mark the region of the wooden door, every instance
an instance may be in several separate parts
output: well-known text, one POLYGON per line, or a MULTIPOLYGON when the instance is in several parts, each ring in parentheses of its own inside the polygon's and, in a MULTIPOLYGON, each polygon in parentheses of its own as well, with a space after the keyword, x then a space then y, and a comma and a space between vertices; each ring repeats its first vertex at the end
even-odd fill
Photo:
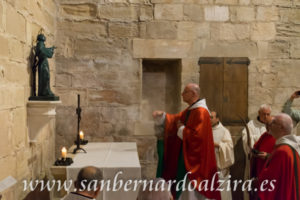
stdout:
POLYGON ((209 109, 217 111, 219 113, 220 119, 225 125, 241 125, 241 118, 246 120, 248 115, 248 72, 249 58, 209 58, 199 58, 200 72, 200 80, 201 96, 206 99, 209 109))

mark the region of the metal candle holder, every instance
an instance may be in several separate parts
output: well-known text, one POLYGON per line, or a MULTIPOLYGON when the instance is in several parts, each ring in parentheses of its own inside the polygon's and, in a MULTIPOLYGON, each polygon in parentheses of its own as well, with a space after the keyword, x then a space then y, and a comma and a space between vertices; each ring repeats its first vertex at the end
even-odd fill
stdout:
POLYGON ((80 100, 80 96, 78 93, 78 106, 76 110, 76 113, 78 117, 77 124, 77 140, 75 141, 76 147, 73 151, 73 154, 76 154, 76 152, 81 150, 85 153, 87 152, 82 148, 80 146, 81 142, 80 135, 80 127, 81 115, 80 100))
POLYGON ((56 166, 68 166, 72 164, 73 162, 72 158, 69 157, 65 158, 57 159, 54 164, 56 166))

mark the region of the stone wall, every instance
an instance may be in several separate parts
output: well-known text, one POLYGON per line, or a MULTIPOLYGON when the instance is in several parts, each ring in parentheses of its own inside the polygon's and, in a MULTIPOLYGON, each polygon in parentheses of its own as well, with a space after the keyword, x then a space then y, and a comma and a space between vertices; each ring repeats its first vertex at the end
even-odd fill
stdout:
MULTIPOLYGON (((49 175, 49 168, 54 159, 54 134, 50 135, 47 129, 34 144, 29 141, 27 118, 27 102, 30 95, 30 88, 31 80, 30 76, 31 68, 30 55, 32 46, 35 44, 36 36, 42 27, 47 38, 46 44, 54 45, 54 39, 56 22, 55 18, 57 9, 56 3, 52 0, 0 0, 0 99, 0 121, 1 125, 0 136, 0 181, 4 179, 8 176, 13 176, 18 182, 16 186, 3 194, 3 199, 22 199, 27 192, 22 192, 23 188, 22 180, 27 179, 44 177, 45 175, 49 175)), ((55 64, 54 59, 50 62, 51 68, 51 81, 53 86, 55 75, 55 64)))
MULTIPOLYGON (((198 61, 199 57, 249 57, 251 63, 249 67, 249 100, 249 117, 254 118, 257 114, 258 106, 264 103, 271 104, 275 113, 279 112, 283 104, 293 91, 300 88, 298 78, 300 74, 299 65, 300 34, 300 2, 287 0, 198 0, 84 0, 78 1, 60 0, 56 44, 59 48, 56 57, 57 64, 56 79, 56 88, 62 99, 63 105, 58 109, 57 124, 57 148, 64 145, 70 146, 75 138, 76 130, 76 94, 81 94, 82 102, 82 127, 90 141, 137 141, 144 176, 149 177, 154 175, 156 163, 155 158, 155 138, 151 136, 142 136, 134 132, 135 125, 140 119, 142 97, 142 59, 179 59, 181 63, 181 89, 187 82, 194 82, 199 83, 199 70, 198 61)), ((239 136, 239 131, 233 134, 235 141, 239 136)), ((182 108, 186 106, 183 102, 182 108)))

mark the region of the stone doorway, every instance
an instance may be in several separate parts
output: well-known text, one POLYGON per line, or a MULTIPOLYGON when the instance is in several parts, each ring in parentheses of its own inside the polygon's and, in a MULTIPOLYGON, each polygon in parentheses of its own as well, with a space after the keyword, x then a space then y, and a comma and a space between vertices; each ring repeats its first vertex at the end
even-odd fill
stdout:
POLYGON ((169 113, 176 113, 180 110, 181 96, 181 60, 177 59, 144 59, 142 62, 142 91, 141 110, 140 121, 138 124, 138 130, 136 130, 136 134, 149 135, 153 135, 154 133, 152 115, 153 110, 161 110, 165 111, 169 113))

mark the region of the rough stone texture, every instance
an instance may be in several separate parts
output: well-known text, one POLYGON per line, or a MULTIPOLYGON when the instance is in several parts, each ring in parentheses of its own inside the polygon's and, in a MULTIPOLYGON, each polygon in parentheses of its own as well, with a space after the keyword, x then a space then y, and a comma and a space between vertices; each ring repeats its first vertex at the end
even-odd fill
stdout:
POLYGON ((185 4, 183 8, 184 16, 184 20, 198 21, 202 21, 204 17, 204 11, 203 6, 199 5, 187 4, 185 4))
POLYGON ((181 23, 178 23, 178 33, 177 39, 182 40, 190 40, 200 38, 209 38, 209 25, 206 23, 185 22, 179 22, 181 23))
POLYGON ((183 5, 181 4, 173 4, 175 5, 169 4, 155 4, 154 11, 154 18, 158 20, 182 20, 183 18, 183 5))
POLYGON ((1 44, 0 52, 0 56, 4 57, 8 57, 9 51, 8 39, 2 36, 0 36, 0 46, 1 44))
POLYGON ((148 5, 150 6, 145 6, 140 8, 140 13, 139 20, 142 21, 148 21, 152 20, 154 16, 153 15, 153 6, 152 6, 148 5))
POLYGON ((300 71, 298 69, 300 62, 299 60, 292 60, 285 59, 287 60, 280 60, 272 62, 272 66, 273 66, 275 71, 277 72, 277 77, 279 81, 280 79, 280 86, 281 88, 296 87, 294 88, 298 87, 298 79, 300 71), (292 74, 290 73, 293 72, 292 74))
POLYGON ((294 3, 293 1, 281 0, 273 0, 273 4, 277 6, 284 7, 291 7, 295 4, 294 3))
POLYGON ((288 58, 289 56, 289 42, 282 40, 276 40, 274 41, 269 43, 268 46, 268 57, 271 58, 288 58))
POLYGON ((105 36, 107 36, 106 23, 96 23, 92 21, 77 22, 63 21, 62 21, 57 24, 58 26, 58 30, 64 32, 65 35, 70 36, 74 35, 74 33, 77 33, 76 37, 81 38, 93 38, 91 39, 99 38, 105 36))
POLYGON ((4 26, 3 28, 3 3, 4 2, 0 1, 0 30, 3 30, 4 26))
POLYGON ((232 21, 245 22, 250 22, 255 20, 255 8, 253 7, 244 7, 246 6, 240 7, 241 6, 237 7, 232 7, 230 8, 231 14, 231 19, 232 21))
POLYGON ((281 23, 276 25, 277 35, 278 37, 289 38, 299 38, 300 29, 300 25, 289 24, 283 23, 281 23))
POLYGON ((238 0, 216 0, 215 4, 216 2, 216 4, 229 5, 236 5, 238 2, 238 0))
POLYGON ((292 58, 300 58, 300 40, 293 40, 293 42, 291 42, 291 53, 290 53, 292 58))
POLYGON ((25 41, 25 27, 26 23, 25 22, 25 18, 19 13, 10 6, 7 6, 6 26, 6 28, 8 33, 13 35, 17 38, 22 41, 25 41), (13 22, 15 23, 10 23, 13 22))
POLYGON ((12 142, 13 146, 17 149, 18 149, 24 146, 23 142, 27 140, 27 136, 26 132, 23 131, 26 130, 26 110, 23 108, 18 108, 14 110, 12 114, 12 123, 14 124, 18 124, 18 126, 16 126, 12 127, 12 137, 13 135, 12 142))
POLYGON ((177 35, 177 28, 176 23, 172 22, 165 21, 161 21, 159 22, 152 22, 146 23, 146 38, 159 39, 175 39, 177 35))
POLYGON ((257 14, 256 19, 260 21, 277 21, 279 18, 278 8, 276 7, 258 7, 257 10, 257 14))
POLYGON ((225 21, 229 20, 229 10, 227 6, 206 6, 204 12, 205 10, 205 20, 210 21, 225 21))
POLYGON ((249 39, 250 37, 250 25, 246 24, 231 24, 227 23, 221 24, 222 25, 215 23, 217 24, 211 24, 211 34, 212 32, 211 38, 214 40, 240 40, 249 39))
MULTIPOLYGON (((3 124, 3 128, 0 133, 2 138, 3 138, 0 143, 1 153, 0 152, 0 157, 4 157, 10 154, 11 153, 10 149, 12 148, 11 135, 11 133, 9 133, 10 123, 11 120, 9 119, 11 118, 10 113, 8 110, 5 110, 0 112, 1 114, 1 121, 8 121, 8 122, 3 124)), ((0 174, 0 178, 2 176, 4 175, 0 174)), ((1 178, 6 178, 4 177, 3 177, 1 178)))
POLYGON ((203 45, 199 55, 201 57, 212 57, 216 54, 216 50, 218 52, 218 56, 221 57, 246 57, 253 58, 257 57, 258 52, 256 44, 253 42, 238 42, 234 41, 229 43, 225 42, 216 42, 205 44, 203 45))
POLYGON ((20 42, 17 40, 10 40, 9 43, 9 55, 10 59, 15 61, 22 62, 24 58, 24 45, 20 42))
POLYGON ((274 0, 266 0, 262 1, 258 0, 252 0, 252 4, 257 5, 261 5, 268 6, 272 4, 274 0))
POLYGON ((79 57, 82 58, 86 59, 91 58, 107 58, 105 59, 110 58, 115 59, 119 56, 121 56, 123 48, 125 50, 126 41, 124 40, 103 39, 95 41, 84 39, 82 40, 77 40, 77 42, 75 42, 75 49, 74 54, 79 57), (101 47, 103 48, 98 48, 101 47))
POLYGON ((189 3, 204 4, 212 4, 213 0, 195 0, 197 1, 193 0, 150 0, 152 4, 153 3, 165 3, 172 4, 185 3, 189 3))
POLYGON ((279 10, 280 14, 280 20, 281 22, 297 24, 298 26, 300 23, 300 10, 295 8, 284 8, 279 10))
POLYGON ((274 23, 256 23, 252 25, 251 38, 253 40, 271 40, 275 39, 276 32, 275 25, 274 23))
POLYGON ((120 37, 118 38, 127 37, 137 37, 139 33, 138 29, 138 25, 137 24, 133 24, 115 23, 109 23, 108 30, 109 36, 112 37, 120 37))
POLYGON ((56 81, 55 86, 58 87, 71 87, 72 83, 72 76, 68 74, 56 74, 56 81))
POLYGON ((63 15, 72 16, 76 17, 91 18, 92 18, 96 17, 97 13, 97 6, 94 4, 88 3, 84 3, 86 4, 62 4, 60 7, 62 16, 63 15))
POLYGON ((169 40, 149 40, 135 39, 133 42, 133 50, 134 48, 133 56, 136 58, 183 58, 188 56, 189 51, 191 47, 190 43, 186 41, 169 40), (146 46, 149 48, 144 48, 146 46))
POLYGON ((251 1, 252 0, 239 0, 239 4, 244 5, 249 5, 251 1))
POLYGON ((101 5, 99 9, 99 15, 101 19, 106 19, 110 21, 138 21, 138 8, 134 6, 117 6, 101 5))

